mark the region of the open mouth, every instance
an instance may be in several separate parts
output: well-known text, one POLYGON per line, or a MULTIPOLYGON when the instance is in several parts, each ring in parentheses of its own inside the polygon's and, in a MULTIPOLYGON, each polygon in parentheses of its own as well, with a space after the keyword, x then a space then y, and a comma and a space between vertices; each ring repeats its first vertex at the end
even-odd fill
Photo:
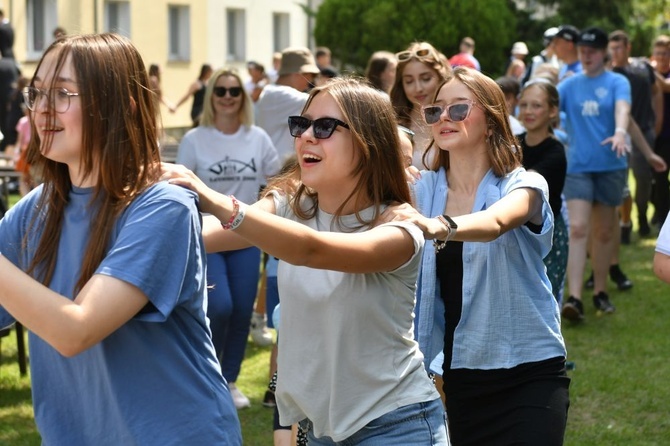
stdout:
POLYGON ((304 154, 302 160, 303 158, 303 162, 307 164, 312 164, 317 163, 321 161, 321 158, 315 155, 309 154, 304 154))

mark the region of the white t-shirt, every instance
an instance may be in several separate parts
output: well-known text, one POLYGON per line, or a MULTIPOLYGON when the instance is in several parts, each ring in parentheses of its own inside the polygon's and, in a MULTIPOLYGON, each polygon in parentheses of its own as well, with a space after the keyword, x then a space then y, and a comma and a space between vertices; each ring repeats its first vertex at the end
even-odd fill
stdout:
POLYGON ((262 91, 258 100, 255 104, 255 116, 256 124, 267 132, 271 139, 279 155, 281 162, 285 161, 287 157, 294 153, 294 141, 289 132, 288 123, 288 116, 300 115, 309 95, 307 93, 301 92, 291 87, 280 85, 267 85, 262 91))
MULTIPOLYGON (((315 436, 320 437, 326 435, 338 442, 348 438, 371 421, 402 406, 435 400, 440 397, 422 365, 423 357, 414 338, 414 312, 416 284, 424 239, 422 232, 415 225, 405 222, 391 222, 407 231, 414 240, 414 254, 406 263, 393 271, 367 274, 354 274, 292 265, 280 260, 278 270, 278 288, 282 297, 280 321, 281 334, 279 338, 277 400, 281 424, 290 425, 306 418, 312 420, 315 436)), ((299 220, 287 205, 286 198, 274 193, 277 214, 320 231, 339 231, 337 224, 330 226, 334 216, 318 210, 317 218, 307 221, 299 220)), ((344 223, 351 226, 357 224, 355 215, 342 217, 344 223)), ((362 212, 364 218, 371 218, 373 209, 369 208, 362 212)))
POLYGON ((235 134, 227 135, 212 127, 198 127, 187 132, 180 142, 176 163, 181 164, 193 171, 207 186, 223 194, 231 194, 245 203, 257 202, 260 187, 267 183, 266 179, 278 173, 281 167, 277 152, 265 131, 256 126, 247 127, 242 126, 235 134))

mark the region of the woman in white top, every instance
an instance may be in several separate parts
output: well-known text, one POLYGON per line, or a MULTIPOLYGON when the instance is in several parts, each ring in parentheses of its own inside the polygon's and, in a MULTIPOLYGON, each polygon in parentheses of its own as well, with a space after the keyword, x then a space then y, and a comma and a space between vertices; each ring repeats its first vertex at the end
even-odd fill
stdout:
POLYGON ((444 411, 439 396, 422 363, 423 357, 414 338, 413 319, 416 283, 424 236, 414 225, 401 222, 379 225, 380 214, 390 204, 410 201, 393 109, 387 95, 358 80, 338 78, 312 90, 301 116, 292 116, 288 119, 298 161, 297 167, 270 184, 264 197, 249 208, 232 197, 213 192, 193 174, 175 166, 172 181, 198 191, 203 209, 213 214, 205 223, 204 235, 209 249, 233 249, 253 244, 279 259, 278 283, 282 304, 276 397, 282 426, 306 421, 310 445, 333 444, 378 445, 448 445, 444 411))
MULTIPOLYGON (((279 172, 280 164, 277 152, 266 132, 253 124, 253 102, 244 90, 242 80, 237 72, 227 69, 220 69, 212 75, 206 89, 204 109, 200 125, 186 134, 180 143, 176 162, 193 171, 208 186, 221 193, 232 194, 244 201, 251 202, 257 199, 260 188, 266 184, 267 178, 279 172)), ((238 251, 210 253, 207 259, 207 277, 209 288, 209 301, 208 312, 214 345, 220 360, 223 374, 230 384, 234 402, 239 409, 250 405, 249 400, 235 386, 244 356, 259 276, 260 260, 260 251, 253 246, 238 251)))

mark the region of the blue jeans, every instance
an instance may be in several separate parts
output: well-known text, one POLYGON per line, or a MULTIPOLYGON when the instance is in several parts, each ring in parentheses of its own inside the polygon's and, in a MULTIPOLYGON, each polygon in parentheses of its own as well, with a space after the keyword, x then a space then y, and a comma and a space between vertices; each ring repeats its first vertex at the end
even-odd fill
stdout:
POLYGON ((396 409, 372 421, 350 437, 340 442, 335 442, 329 437, 314 437, 312 428, 308 433, 308 446, 405 446, 409 445, 422 446, 446 446, 450 445, 447 432, 446 413, 440 398, 433 401, 413 404, 396 409))
POLYGON ((213 342, 217 356, 221 364, 222 373, 228 382, 235 382, 239 374, 241 365, 244 355, 250 328, 250 321, 258 286, 260 263, 260 249, 252 247, 241 250, 207 254, 207 265, 208 305, 207 311, 213 342))

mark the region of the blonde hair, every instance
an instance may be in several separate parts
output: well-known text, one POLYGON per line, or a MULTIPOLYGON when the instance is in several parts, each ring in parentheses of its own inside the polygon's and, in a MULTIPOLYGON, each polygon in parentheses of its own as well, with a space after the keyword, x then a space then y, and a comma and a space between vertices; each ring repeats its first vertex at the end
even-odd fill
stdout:
POLYGON ((224 68, 218 70, 209 78, 205 92, 203 109, 203 113, 199 125, 207 127, 214 127, 216 115, 212 101, 213 90, 219 78, 224 77, 234 77, 237 81, 242 91, 242 101, 238 116, 242 125, 246 127, 251 127, 254 123, 253 102, 244 88, 244 84, 237 70, 229 68, 224 68))

